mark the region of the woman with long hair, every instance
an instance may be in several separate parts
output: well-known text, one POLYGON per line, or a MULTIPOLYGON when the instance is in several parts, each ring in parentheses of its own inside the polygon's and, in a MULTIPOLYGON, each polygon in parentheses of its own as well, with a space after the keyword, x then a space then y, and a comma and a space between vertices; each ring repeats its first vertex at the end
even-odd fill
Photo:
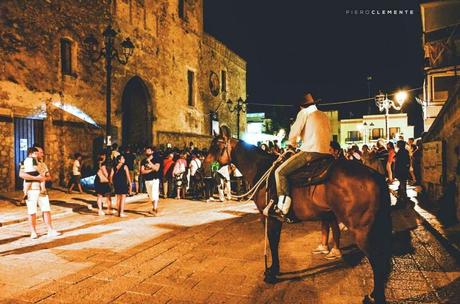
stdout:
POLYGON ((97 198, 98 212, 99 216, 104 216, 105 214, 103 210, 103 198, 106 197, 106 202, 107 210, 108 214, 112 214, 111 203, 111 190, 109 180, 110 175, 107 168, 106 163, 106 155, 104 152, 100 154, 98 161, 98 169, 95 180, 95 190, 97 194, 97 198))
POLYGON ((128 167, 125 163, 125 159, 123 155, 118 155, 115 159, 115 163, 110 175, 110 179, 112 182, 114 187, 116 198, 118 214, 119 217, 128 217, 124 212, 124 208, 126 197, 126 195, 131 194, 131 180, 128 167))

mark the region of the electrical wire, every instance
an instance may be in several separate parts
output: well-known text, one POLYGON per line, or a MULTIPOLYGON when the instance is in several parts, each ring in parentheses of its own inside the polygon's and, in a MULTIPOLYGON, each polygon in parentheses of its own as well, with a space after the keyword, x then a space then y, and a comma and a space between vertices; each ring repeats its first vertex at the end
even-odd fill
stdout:
MULTIPOLYGON (((361 102, 365 101, 374 100, 375 98, 373 97, 371 98, 366 98, 349 100, 334 102, 323 103, 319 103, 317 104, 321 106, 338 105, 347 104, 361 102)), ((248 105, 261 106, 283 107, 291 107, 295 105, 277 104, 256 103, 248 103, 248 105)), ((410 89, 408 90, 404 90, 408 92, 415 91, 422 89, 424 87, 419 87, 417 88, 410 89)), ((395 93, 387 94, 387 96, 393 96, 397 94, 397 92, 393 92, 395 93)))

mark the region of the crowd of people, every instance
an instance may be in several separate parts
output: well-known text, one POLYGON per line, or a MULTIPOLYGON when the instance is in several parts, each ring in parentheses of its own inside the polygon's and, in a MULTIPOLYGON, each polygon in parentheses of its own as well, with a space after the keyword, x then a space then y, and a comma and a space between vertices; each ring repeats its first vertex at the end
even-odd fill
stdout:
MULTIPOLYGON (((240 194, 247 188, 240 171, 233 165, 221 166, 217 161, 206 167, 202 166, 208 150, 199 150, 191 143, 183 149, 174 148, 169 145, 157 148, 149 146, 141 148, 129 146, 119 148, 115 143, 109 152, 105 151, 100 153, 95 171, 94 188, 97 195, 98 214, 102 216, 110 214, 126 217, 125 208, 126 197, 146 192, 153 206, 149 212, 153 215, 158 214, 158 204, 160 197, 165 198, 203 200, 207 202, 231 200, 232 194, 240 194), (112 209, 111 198, 115 194, 116 207, 112 209), (105 201, 106 211, 103 207, 105 201)), ((406 184, 418 184, 420 180, 421 140, 416 142, 411 137, 407 142, 400 138, 396 143, 379 140, 371 147, 365 144, 360 148, 356 145, 343 150, 337 142, 331 142, 330 153, 339 158, 360 162, 385 175, 389 184, 393 183, 396 178, 399 182, 398 203, 402 203, 407 199, 406 184)), ((44 209, 45 223, 49 224, 49 236, 60 234, 52 228, 50 211, 45 201, 49 201, 44 183, 51 179, 48 169, 39 156, 44 153, 40 147, 30 147, 28 156, 23 164, 21 173, 24 180, 24 199, 28 205, 31 227, 31 237, 36 238, 36 215, 37 203, 44 209), (41 181, 35 185, 34 181, 41 181)), ((80 193, 84 190, 81 184, 83 157, 80 153, 75 153, 69 179, 69 194, 76 188, 80 193)), ((260 148, 270 154, 281 155, 286 151, 278 145, 277 141, 259 144, 260 148)))
MULTIPOLYGON (((124 208, 126 197, 135 195, 139 193, 147 193, 152 203, 151 214, 156 215, 158 211, 158 202, 160 197, 167 198, 201 200, 208 202, 231 200, 233 183, 233 192, 239 194, 243 189, 244 185, 242 175, 234 165, 222 166, 216 161, 206 168, 202 165, 208 150, 200 150, 191 142, 188 146, 182 149, 174 148, 170 145, 155 147, 148 146, 140 148, 131 146, 121 147, 114 143, 109 152, 103 151, 99 155, 94 183, 94 187, 97 197, 98 212, 101 217, 107 213, 125 217, 124 208), (116 211, 111 209, 110 200, 113 193, 116 198, 116 211), (106 212, 103 211, 104 198, 107 206, 106 212), (107 155, 111 156, 107 160, 107 155)), ((81 180, 82 155, 77 152, 74 156, 68 191, 70 194, 74 188, 78 188, 82 193, 81 180)))
POLYGON ((335 142, 331 143, 331 151, 336 157, 350 160, 360 162, 386 176, 387 184, 392 184, 397 180, 399 181, 398 196, 398 203, 403 203, 407 198, 406 188, 408 183, 412 185, 419 185, 421 180, 421 160, 422 154, 421 140, 414 141, 414 138, 410 138, 406 141, 400 136, 395 145, 391 140, 387 142, 383 139, 379 139, 375 144, 370 147, 365 144, 360 149, 356 144, 347 149, 341 149, 339 144, 335 142))

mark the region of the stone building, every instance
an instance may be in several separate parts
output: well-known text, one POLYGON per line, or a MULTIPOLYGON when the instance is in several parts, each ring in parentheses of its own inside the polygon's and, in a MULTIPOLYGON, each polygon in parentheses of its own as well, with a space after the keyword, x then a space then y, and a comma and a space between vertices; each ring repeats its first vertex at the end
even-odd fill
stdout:
MULTIPOLYGON (((120 42, 128 36, 135 46, 134 53, 125 66, 113 60, 111 117, 112 123, 112 141, 120 145, 133 144, 167 144, 182 147, 192 141, 199 147, 207 147, 211 133, 212 120, 227 124, 236 131, 236 116, 228 111, 224 101, 230 99, 246 98, 246 62, 220 42, 203 31, 203 0, 31 0, 5 0, 0 3, 0 191, 12 190, 19 181, 17 177, 17 165, 25 156, 25 148, 35 142, 44 144, 47 155, 46 161, 52 169, 55 180, 62 183, 67 179, 70 156, 76 152, 81 152, 92 166, 94 156, 103 146, 106 115, 106 77, 104 59, 93 63, 83 41, 92 34, 99 40, 99 49, 103 43, 102 33, 110 22, 118 32, 114 45, 120 50, 120 42)), ((241 130, 245 129, 245 119, 241 119, 241 130)))
POLYGON ((428 131, 431 125, 436 118, 442 107, 451 96, 453 89, 458 81, 458 67, 460 63, 460 31, 458 28, 460 21, 460 2, 456 0, 424 0, 420 5, 422 20, 423 33, 422 37, 423 43, 425 62, 425 77, 423 89, 424 131, 428 131))
POLYGON ((423 32, 423 45, 425 52, 425 78, 424 89, 425 133, 422 137, 423 143, 423 150, 421 174, 422 184, 428 199, 445 214, 454 215, 460 221, 460 109, 460 80, 459 73, 460 55, 459 51, 460 47, 460 1, 445 0, 447 1, 424 1, 421 5, 423 32))

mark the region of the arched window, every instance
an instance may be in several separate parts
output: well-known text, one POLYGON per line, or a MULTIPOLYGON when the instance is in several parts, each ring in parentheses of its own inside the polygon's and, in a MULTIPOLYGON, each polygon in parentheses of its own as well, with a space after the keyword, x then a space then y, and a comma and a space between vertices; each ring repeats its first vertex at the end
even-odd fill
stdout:
POLYGON ((62 75, 73 75, 72 66, 72 42, 68 39, 63 38, 60 42, 60 47, 61 65, 61 69, 62 75))

